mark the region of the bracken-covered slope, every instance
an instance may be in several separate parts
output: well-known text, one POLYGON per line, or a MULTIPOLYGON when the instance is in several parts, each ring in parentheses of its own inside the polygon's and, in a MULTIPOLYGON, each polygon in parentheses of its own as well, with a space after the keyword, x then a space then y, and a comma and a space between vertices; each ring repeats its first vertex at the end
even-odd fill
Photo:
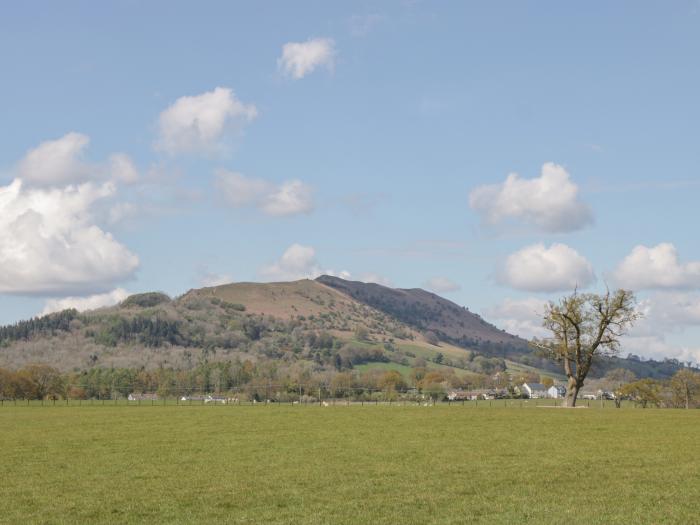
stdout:
POLYGON ((394 317, 399 320, 422 331, 434 332, 440 339, 452 342, 466 347, 483 346, 488 343, 514 346, 525 350, 527 346, 526 341, 497 328, 469 310, 435 294, 421 289, 395 289, 377 284, 345 280, 335 277, 325 275, 318 278, 317 281, 338 290, 363 303, 394 317))

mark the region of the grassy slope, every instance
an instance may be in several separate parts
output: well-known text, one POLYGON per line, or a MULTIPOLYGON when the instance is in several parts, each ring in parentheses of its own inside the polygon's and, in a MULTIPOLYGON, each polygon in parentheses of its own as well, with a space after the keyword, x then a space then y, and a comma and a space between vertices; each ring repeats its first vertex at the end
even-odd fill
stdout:
POLYGON ((180 523, 211 522, 279 524, 284 523, 566 523, 570 524, 697 523, 700 465, 691 459, 700 454, 700 413, 696 411, 625 409, 621 410, 483 409, 460 407, 263 407, 152 407, 12 408, 0 408, 0 477, 3 481, 3 496, 0 500, 1 523, 180 523))

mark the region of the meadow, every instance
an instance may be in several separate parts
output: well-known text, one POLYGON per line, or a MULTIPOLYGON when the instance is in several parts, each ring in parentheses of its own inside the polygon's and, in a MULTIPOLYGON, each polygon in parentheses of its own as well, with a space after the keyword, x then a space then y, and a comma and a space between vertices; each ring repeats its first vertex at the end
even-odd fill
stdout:
POLYGON ((700 410, 619 409, 489 408, 483 402, 480 409, 459 404, 435 406, 310 406, 288 405, 230 406, 36 406, 0 407, 0 523, 184 523, 207 522, 279 524, 547 523, 558 524, 698 523, 700 519, 700 410))

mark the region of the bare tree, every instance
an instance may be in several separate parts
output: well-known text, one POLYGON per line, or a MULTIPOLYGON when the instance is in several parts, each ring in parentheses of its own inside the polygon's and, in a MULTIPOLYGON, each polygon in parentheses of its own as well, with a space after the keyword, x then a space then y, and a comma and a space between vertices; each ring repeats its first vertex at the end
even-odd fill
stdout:
POLYGON ((635 307, 635 295, 630 291, 620 289, 612 293, 608 290, 605 294, 581 294, 576 291, 572 294, 561 299, 558 303, 550 302, 545 309, 543 324, 552 334, 551 338, 543 340, 534 340, 532 344, 549 357, 563 364, 564 371, 567 377, 567 389, 564 406, 575 407, 578 394, 583 385, 593 363, 600 356, 608 356, 617 354, 619 350, 619 341, 626 331, 640 316, 635 307))

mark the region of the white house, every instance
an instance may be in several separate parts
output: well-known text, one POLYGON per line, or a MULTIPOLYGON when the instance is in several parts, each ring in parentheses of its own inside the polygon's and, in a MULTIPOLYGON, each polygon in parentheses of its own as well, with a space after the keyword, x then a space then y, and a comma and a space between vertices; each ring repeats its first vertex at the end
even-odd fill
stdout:
POLYGON ((521 391, 526 394, 529 398, 533 399, 542 398, 546 398, 548 394, 547 389, 544 384, 538 383, 524 383, 522 386, 521 391))
POLYGON ((157 393, 132 393, 128 395, 128 401, 155 401, 159 399, 157 393))
POLYGON ((565 397, 566 393, 566 387, 559 385, 552 385, 547 391, 547 397, 553 399, 557 399, 565 397))

